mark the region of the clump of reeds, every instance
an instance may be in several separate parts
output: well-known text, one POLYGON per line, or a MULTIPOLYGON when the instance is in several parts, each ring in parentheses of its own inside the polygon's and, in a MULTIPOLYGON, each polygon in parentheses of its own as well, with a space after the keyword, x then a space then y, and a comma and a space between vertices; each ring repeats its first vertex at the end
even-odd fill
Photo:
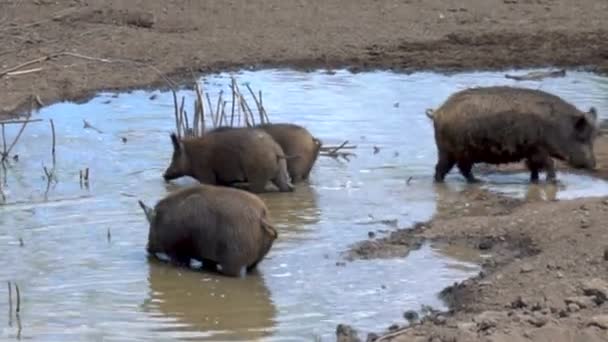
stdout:
POLYGON ((185 108, 185 99, 184 95, 179 102, 178 100, 177 93, 172 89, 174 104, 174 112, 177 137, 198 137, 203 136, 210 122, 211 129, 222 126, 237 127, 241 126, 252 127, 259 123, 270 123, 268 115, 263 105, 262 91, 259 91, 257 96, 248 83, 246 86, 254 102, 258 112, 255 114, 246 98, 241 91, 234 77, 232 77, 230 88, 231 94, 230 109, 227 113, 228 101, 224 99, 224 90, 220 91, 217 101, 212 101, 209 93, 205 93, 201 85, 196 81, 194 86, 196 97, 194 104, 194 113, 190 118, 185 108))
MULTIPOLYGON (((207 131, 207 122, 210 122, 211 129, 222 126, 235 127, 252 127, 258 124, 270 123, 269 117, 263 103, 263 98, 261 90, 256 94, 249 84, 245 84, 257 110, 255 114, 246 98, 241 91, 234 77, 231 77, 230 92, 231 102, 225 101, 223 89, 214 104, 209 94, 205 92, 198 82, 193 83, 196 96, 194 103, 194 112, 191 119, 185 109, 185 95, 179 100, 176 92, 172 87, 176 133, 180 137, 200 137, 207 131), (230 111, 227 107, 230 102, 230 111)), ((344 150, 356 149, 356 145, 348 145, 348 141, 344 141, 342 144, 334 146, 325 145, 321 147, 320 155, 349 161, 355 154, 344 150)))

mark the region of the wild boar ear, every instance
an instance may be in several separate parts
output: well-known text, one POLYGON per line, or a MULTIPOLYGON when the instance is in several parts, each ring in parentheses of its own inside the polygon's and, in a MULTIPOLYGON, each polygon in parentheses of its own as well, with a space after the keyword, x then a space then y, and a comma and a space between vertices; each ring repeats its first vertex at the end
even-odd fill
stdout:
POLYGON ((144 212, 149 223, 155 222, 154 221, 156 213, 154 209, 154 208, 149 207, 142 202, 144 201, 138 200, 138 202, 140 206, 144 212))
POLYGON ((588 122, 586 116, 584 115, 579 115, 575 117, 574 126, 575 130, 578 132, 584 132, 588 126, 588 122))
POLYGON ((170 138, 171 136, 172 143, 175 151, 180 151, 182 147, 182 143, 179 139, 175 133, 171 133, 170 138))
POLYGON ((589 111, 588 112, 595 122, 596 120, 597 122, 597 111, 595 107, 590 107, 589 111))

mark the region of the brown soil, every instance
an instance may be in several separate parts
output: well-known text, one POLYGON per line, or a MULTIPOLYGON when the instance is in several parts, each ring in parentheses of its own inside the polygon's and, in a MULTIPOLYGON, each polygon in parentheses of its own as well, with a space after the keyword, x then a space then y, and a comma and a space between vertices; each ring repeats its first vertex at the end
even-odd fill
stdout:
MULTIPOLYGON (((158 72, 164 73, 178 83, 201 73, 246 67, 255 68, 285 66, 308 69, 346 67, 356 70, 380 69, 454 71, 538 66, 581 67, 608 73, 608 27, 605 22, 608 4, 605 0, 386 0, 382 1, 352 0, 311 1, 295 0, 213 1, 161 0, 88 0, 0 0, 0 117, 18 114, 29 105, 32 94, 46 104, 62 100, 80 100, 100 90, 116 90, 163 85, 158 72), (15 69, 21 63, 54 55, 43 61, 15 69)), ((437 216, 429 223, 354 247, 348 258, 401 257, 427 239, 455 245, 470 245, 490 251, 493 256, 480 276, 443 292, 454 309, 449 313, 430 315, 431 319, 399 333, 398 341, 584 341, 607 340, 608 304, 603 304, 608 278, 604 250, 608 240, 602 225, 608 218, 608 206, 600 199, 583 199, 569 202, 515 201, 470 188, 458 197, 443 199, 437 216)), ((596 148, 601 177, 608 177, 608 139, 601 137, 596 148)), ((350 331, 342 325, 339 332, 350 331)))

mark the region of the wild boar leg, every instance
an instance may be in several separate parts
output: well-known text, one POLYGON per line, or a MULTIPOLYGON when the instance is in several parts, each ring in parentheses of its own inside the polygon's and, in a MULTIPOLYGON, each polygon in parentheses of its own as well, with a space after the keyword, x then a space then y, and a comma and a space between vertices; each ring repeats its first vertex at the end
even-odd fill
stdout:
POLYGON ((237 263, 231 262, 223 262, 225 263, 221 263, 221 273, 232 277, 240 277, 243 271, 243 265, 237 263))
POLYGON ((535 183, 539 182, 539 173, 542 169, 546 171, 546 178, 547 182, 554 182, 556 178, 554 163, 551 157, 544 153, 538 153, 534 154, 526 159, 526 165, 531 172, 530 177, 530 182, 535 183))
POLYGON ((473 164, 469 161, 458 161, 457 166, 461 174, 466 178, 467 182, 472 183, 476 183, 480 181, 472 175, 472 168, 473 164))
POLYGON ((272 180, 274 184, 278 187, 281 192, 291 192, 294 190, 294 186, 292 185, 288 170, 287 165, 285 158, 280 158, 278 161, 278 171, 276 177, 272 180))
POLYGON ((217 271, 217 262, 216 262, 212 260, 203 258, 201 261, 203 265, 202 266, 203 269, 211 271, 217 271))
POLYGON ((440 152, 438 157, 438 161, 435 168, 435 173, 434 178, 436 182, 443 182, 446 175, 453 167, 455 163, 455 160, 445 153, 440 152))

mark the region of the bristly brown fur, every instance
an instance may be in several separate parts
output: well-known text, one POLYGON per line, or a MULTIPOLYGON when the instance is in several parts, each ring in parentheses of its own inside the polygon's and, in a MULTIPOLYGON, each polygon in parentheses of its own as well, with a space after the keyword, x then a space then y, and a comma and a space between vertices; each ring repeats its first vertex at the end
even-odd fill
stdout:
POLYGON ((586 168, 595 168, 595 159, 593 155, 593 141, 597 132, 595 111, 583 112, 559 97, 539 90, 501 86, 466 89, 451 95, 437 110, 426 113, 433 121, 436 143, 438 150, 438 162, 436 166, 435 180, 441 182, 449 170, 456 164, 466 180, 476 181, 471 172, 472 164, 479 162, 495 164, 515 162, 525 159, 531 173, 531 180, 538 180, 538 170, 546 169, 548 179, 553 180, 555 176, 552 158, 556 158, 566 161, 575 167, 586 168))
POLYGON ((236 128, 228 130, 221 130, 209 132, 202 137, 182 139, 178 144, 174 143, 174 150, 171 164, 164 173, 165 180, 169 180, 184 176, 190 176, 202 183, 214 185, 230 185, 234 183, 249 183, 249 190, 256 193, 268 191, 266 186, 268 182, 274 183, 280 191, 287 192, 293 190, 289 176, 283 150, 273 139, 270 135, 261 130, 249 128, 236 128))
POLYGON ((220 265, 224 274, 238 277, 242 268, 252 269, 265 257, 278 235, 271 223, 265 203, 255 194, 237 189, 201 184, 177 190, 159 201, 155 206, 155 220, 150 225, 148 241, 148 253, 166 253, 174 262, 186 264, 191 259, 199 260, 205 264, 220 265))

